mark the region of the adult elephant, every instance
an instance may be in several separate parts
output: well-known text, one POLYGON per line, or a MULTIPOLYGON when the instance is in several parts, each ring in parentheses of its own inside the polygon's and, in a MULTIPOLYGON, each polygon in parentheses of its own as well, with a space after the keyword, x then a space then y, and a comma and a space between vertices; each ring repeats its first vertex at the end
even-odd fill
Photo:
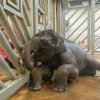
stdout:
POLYGON ((22 53, 23 61, 27 69, 31 70, 31 78, 30 76, 31 82, 31 86, 32 90, 39 90, 43 81, 44 80, 48 80, 52 78, 50 77, 53 77, 54 89, 56 91, 63 91, 66 89, 67 85, 67 80, 70 79, 76 79, 80 73, 80 75, 95 75, 96 73, 96 69, 99 70, 100 70, 100 64, 93 59, 92 56, 85 52, 77 43, 70 41, 64 39, 60 37, 57 33, 52 30, 44 30, 35 35, 29 42, 25 44, 22 50, 22 53), (39 63, 40 62, 42 63, 39 63))

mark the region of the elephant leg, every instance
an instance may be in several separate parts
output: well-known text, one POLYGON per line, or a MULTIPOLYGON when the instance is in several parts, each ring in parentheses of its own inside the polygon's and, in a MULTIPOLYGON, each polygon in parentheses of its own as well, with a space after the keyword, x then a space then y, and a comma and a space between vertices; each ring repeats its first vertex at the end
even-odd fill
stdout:
POLYGON ((94 76, 96 74, 96 70, 100 70, 100 63, 98 63, 94 58, 93 60, 92 56, 87 54, 85 58, 85 62, 86 64, 85 68, 81 71, 80 70, 80 75, 85 76, 94 76))
POLYGON ((74 66, 71 64, 67 64, 63 65, 59 67, 58 68, 55 72, 53 77, 54 85, 54 90, 58 92, 61 92, 66 90, 67 85, 67 81, 69 78, 74 79, 78 77, 78 72, 79 74, 78 70, 76 70, 74 66))
POLYGON ((43 81, 42 77, 43 73, 41 68, 35 67, 34 67, 31 72, 30 75, 30 89, 33 90, 40 90, 41 88, 41 87, 43 81))
POLYGON ((81 71, 80 71, 79 75, 82 76, 94 76, 96 74, 96 70, 92 68, 86 67, 81 71))
POLYGON ((52 77, 52 75, 48 67, 49 66, 43 66, 43 65, 40 67, 35 67, 33 68, 31 73, 30 76, 30 88, 33 90, 40 90, 42 86, 43 81, 46 81, 51 79, 52 77))

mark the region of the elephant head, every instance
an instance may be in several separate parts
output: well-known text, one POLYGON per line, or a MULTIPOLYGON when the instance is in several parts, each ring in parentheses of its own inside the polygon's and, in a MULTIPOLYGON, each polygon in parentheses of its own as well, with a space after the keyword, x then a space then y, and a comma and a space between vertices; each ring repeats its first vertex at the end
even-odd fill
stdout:
POLYGON ((33 67, 36 61, 37 62, 47 62, 51 60, 54 56, 54 55, 65 52, 66 50, 66 46, 65 48, 64 42, 62 38, 56 35, 55 35, 54 31, 46 30, 44 32, 43 30, 41 34, 41 32, 37 34, 27 43, 26 43, 22 49, 22 58, 24 63, 26 67, 26 68, 31 70, 33 67))

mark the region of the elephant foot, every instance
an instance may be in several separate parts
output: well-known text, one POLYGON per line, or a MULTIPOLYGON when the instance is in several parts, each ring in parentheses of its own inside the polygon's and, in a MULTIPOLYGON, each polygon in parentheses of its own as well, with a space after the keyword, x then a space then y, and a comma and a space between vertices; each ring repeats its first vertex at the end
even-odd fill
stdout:
POLYGON ((30 89, 34 91, 39 91, 41 89, 41 85, 37 84, 39 85, 31 86, 30 85, 30 89))
POLYGON ((54 87, 54 91, 59 92, 64 92, 64 91, 68 89, 64 87, 66 87, 67 86, 59 85, 61 86, 58 85, 54 87))

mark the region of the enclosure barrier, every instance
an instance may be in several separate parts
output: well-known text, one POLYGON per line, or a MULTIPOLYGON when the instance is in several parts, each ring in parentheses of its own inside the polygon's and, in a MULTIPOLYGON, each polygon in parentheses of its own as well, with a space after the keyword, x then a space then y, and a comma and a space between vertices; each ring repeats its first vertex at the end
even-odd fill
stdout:
POLYGON ((69 40, 74 41, 80 44, 83 48, 84 49, 92 54, 95 54, 100 53, 100 5, 95 5, 95 1, 92 0, 91 2, 92 3, 85 7, 76 8, 78 7, 68 8, 67 11, 65 13, 65 22, 66 20, 65 29, 65 38, 69 40))
POLYGON ((50 0, 19 0, 15 1, 11 0, 1 0, 0 3, 0 23, 6 32, 6 33, 14 47, 14 50, 10 45, 8 39, 6 39, 5 35, 4 35, 2 30, 0 30, 0 45, 9 58, 9 59, 12 63, 14 67, 14 71, 11 67, 1 55, 0 56, 0 70, 2 70, 3 74, 8 77, 9 80, 8 81, 0 80, 0 100, 5 100, 14 93, 21 87, 29 80, 30 72, 24 70, 24 65, 19 61, 22 60, 21 55, 21 50, 24 44, 31 39, 31 37, 39 31, 45 29, 49 28, 47 27, 52 27, 53 29, 53 24, 52 24, 54 20, 53 18, 53 2, 50 0), (17 54, 20 58, 20 59, 16 56, 17 54), (17 72, 17 73, 15 72, 16 70, 17 72), (50 10, 51 8, 52 10, 50 10), (52 14, 50 14, 51 12, 52 14))
MULTIPOLYGON (((8 41, 4 35, 2 31, 0 31, 0 46, 8 56, 10 60, 15 68, 16 72, 17 70, 17 75, 13 70, 3 58, 0 54, 0 71, 1 69, 3 73, 4 71, 4 74, 10 79, 7 82, 0 80, 0 100, 5 100, 14 93, 21 87, 29 80, 29 72, 24 70, 24 66, 20 63, 19 59, 17 58, 15 48, 17 51, 17 52, 21 58, 21 49, 24 44, 29 40, 30 40, 31 37, 30 37, 28 28, 24 18, 23 17, 19 17, 10 12, 8 14, 8 12, 6 13, 2 5, 0 3, 0 22, 6 31, 6 33, 9 37, 11 41, 14 46, 14 51, 11 47, 8 41)), ((28 8, 29 5, 27 4, 28 9, 29 7, 28 8)))

